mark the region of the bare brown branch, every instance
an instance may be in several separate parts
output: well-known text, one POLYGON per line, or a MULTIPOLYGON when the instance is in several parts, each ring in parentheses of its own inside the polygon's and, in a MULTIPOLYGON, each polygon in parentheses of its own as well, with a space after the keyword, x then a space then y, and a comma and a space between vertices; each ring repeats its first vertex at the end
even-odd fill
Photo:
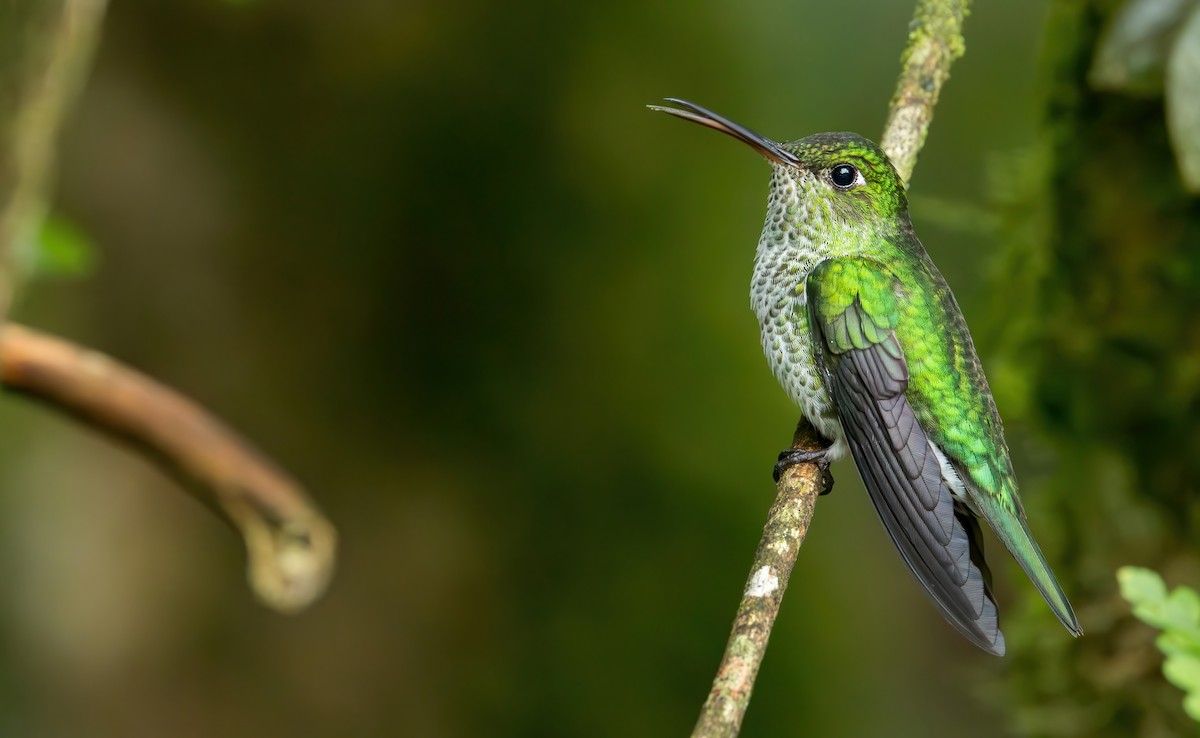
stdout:
POLYGON ((196 496, 227 518, 243 537, 248 551, 248 580, 260 600, 279 611, 294 612, 306 607, 323 592, 333 572, 337 532, 313 504, 299 484, 237 434, 198 405, 152 379, 104 355, 24 327, 9 324, 0 329, 0 383, 6 389, 39 400, 129 444, 154 459, 182 481, 196 496))
MULTIPOLYGON (((203 409, 153 380, 106 357, 29 329, 10 325, 0 329, 0 380, 5 388, 34 397, 56 409, 78 417, 100 431, 124 439, 168 468, 241 532, 249 549, 249 581, 260 600, 281 611, 295 611, 307 605, 324 591, 333 568, 336 533, 295 482, 203 409)), ((46 210, 45 194, 53 173, 55 144, 65 113, 84 79, 104 15, 107 0, 20 0, 0 7, 0 45, 7 54, 0 68, 0 164, 0 318, 8 307, 13 287, 23 277, 12 252, 33 240, 46 210)))
MULTIPOLYGON (((710 693, 691 738, 732 738, 738 734, 793 565, 808 530, 823 480, 815 462, 794 466, 781 476, 730 637, 710 693)), ((881 143, 905 183, 911 177, 919 152, 924 143, 942 85, 948 78, 951 64, 963 54, 962 22, 968 11, 969 0, 918 0, 902 62, 902 68, 881 143)), ((792 447, 813 450, 823 448, 826 443, 805 419, 799 421, 792 447)))

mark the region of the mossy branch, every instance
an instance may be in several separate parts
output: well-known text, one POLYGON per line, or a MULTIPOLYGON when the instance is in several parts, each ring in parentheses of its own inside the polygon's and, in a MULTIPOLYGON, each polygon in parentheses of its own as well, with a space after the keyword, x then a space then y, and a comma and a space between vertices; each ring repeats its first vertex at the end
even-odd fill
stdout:
POLYGON ((961 29, 969 7, 969 0, 919 0, 910 28, 908 41, 901 58, 901 72, 880 143, 906 184, 911 179, 918 155, 924 143, 942 87, 949 77, 950 67, 966 51, 961 29))
MULTIPOLYGON (((756 678, 791 572, 813 516, 816 500, 826 482, 816 462, 792 466, 779 479, 776 493, 720 666, 691 738, 732 738, 738 735, 756 678)), ((961 26, 968 11, 969 0, 919 0, 901 62, 902 68, 881 143, 905 183, 910 179, 929 127, 942 85, 947 81, 951 64, 965 52, 961 26)), ((802 418, 793 439, 793 448, 813 450, 824 448, 828 443, 802 418)))

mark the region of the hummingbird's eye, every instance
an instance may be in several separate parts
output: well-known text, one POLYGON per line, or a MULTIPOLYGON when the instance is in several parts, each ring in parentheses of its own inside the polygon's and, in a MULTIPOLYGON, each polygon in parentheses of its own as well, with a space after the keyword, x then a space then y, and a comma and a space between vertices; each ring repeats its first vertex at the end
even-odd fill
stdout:
POLYGON ((830 169, 829 176, 831 182, 837 187, 841 189, 848 189, 857 183, 860 177, 858 171, 853 165, 844 163, 836 165, 830 169))

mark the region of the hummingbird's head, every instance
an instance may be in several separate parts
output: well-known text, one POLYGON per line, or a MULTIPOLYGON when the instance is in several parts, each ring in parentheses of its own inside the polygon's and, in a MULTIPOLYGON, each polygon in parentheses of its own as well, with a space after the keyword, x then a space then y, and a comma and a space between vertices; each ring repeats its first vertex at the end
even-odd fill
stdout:
POLYGON ((810 210, 823 210, 846 221, 907 219, 908 211, 904 185, 887 156, 875 143, 853 133, 820 133, 795 141, 779 143, 690 102, 673 98, 666 99, 686 109, 658 106, 649 107, 717 130, 749 145, 768 160, 776 172, 772 188, 793 186, 797 198, 804 201, 810 210))

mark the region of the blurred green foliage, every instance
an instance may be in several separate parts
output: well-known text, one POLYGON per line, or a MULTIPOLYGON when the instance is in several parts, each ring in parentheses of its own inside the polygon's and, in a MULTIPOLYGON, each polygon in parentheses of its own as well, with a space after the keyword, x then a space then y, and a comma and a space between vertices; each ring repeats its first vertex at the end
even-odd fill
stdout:
POLYGON ((1167 679, 1185 691, 1184 708, 1193 719, 1200 721, 1200 597, 1194 589, 1180 586, 1169 592, 1160 576, 1151 570, 1138 567, 1124 567, 1117 572, 1122 596, 1133 605, 1133 614, 1144 622, 1164 632, 1155 641, 1166 657, 1163 672, 1167 679))
POLYGON ((1003 231, 1012 235, 996 283, 1025 297, 1011 304, 1000 329, 1009 359, 1000 387, 1023 389, 1025 418, 1037 428, 1035 465, 1050 477, 1029 506, 1031 519, 1061 532, 1052 559, 1076 605, 1087 636, 1071 643, 1049 637, 1039 608, 1019 610, 1006 623, 1013 669, 993 697, 1010 710, 1018 731, 1031 735, 1104 737, 1181 735, 1195 728, 1179 707, 1176 690, 1157 672, 1155 647, 1118 598, 1113 574, 1118 567, 1132 562, 1189 582, 1200 577, 1196 548, 1200 481, 1200 344, 1196 321, 1200 311, 1200 210, 1179 176, 1162 100, 1133 90, 1100 89, 1088 81, 1098 43, 1126 3, 1100 0, 1082 3, 1063 0, 1052 4, 1046 34, 1055 39, 1043 57, 1044 133, 1024 176, 1022 217, 1003 231))
MULTIPOLYGON (((294 620, 258 610, 240 582, 240 553, 228 534, 157 473, 107 442, 14 400, 3 403, 0 573, 9 591, 0 610, 0 735, 189 736, 661 736, 686 734, 708 689, 773 489, 768 475, 797 418, 762 360, 745 292, 765 199, 767 168, 736 145, 649 114, 643 106, 669 94, 694 99, 779 139, 827 129, 879 134, 911 14, 909 3, 114 2, 95 69, 63 141, 56 209, 103 247, 90 279, 37 282, 15 317, 99 347, 196 396, 303 478, 342 530, 344 562, 327 599, 294 620)), ((1170 249, 1151 240, 1137 187, 1172 192, 1164 219, 1173 249, 1186 241, 1192 209, 1174 177, 1159 103, 1146 103, 1095 123, 1112 141, 1087 139, 1069 161, 1077 175, 1044 150, 1110 99, 1081 93, 1086 61, 1071 36, 1052 31, 1048 52, 1069 52, 1078 111, 1047 102, 1036 93, 1045 2, 977 3, 966 25, 967 54, 955 68, 913 182, 912 217, 927 248, 955 288, 992 380, 1023 483, 1032 525, 1094 635, 1121 627, 1111 600, 1114 560, 1153 563, 1185 537, 1195 429, 1187 292, 1196 252, 1170 249), (1132 168, 1128 189, 1073 196, 1140 153, 1121 133, 1154 124, 1144 165, 1132 168), (1059 243, 1073 206, 1096 224, 1059 243), (1088 239, 1129 236, 1098 251, 1088 239)), ((884 535, 850 465, 836 468, 803 551, 743 731, 824 736, 980 736, 1006 734, 1008 719, 1085 729, 1136 724, 1131 711, 1179 708, 1142 660, 1097 671, 1107 682, 1077 687, 1093 665, 1059 628, 999 545, 990 546, 1011 656, 992 660, 970 648, 925 601, 884 535), (1114 695, 1151 696, 1113 716, 1114 695)))
POLYGON ((1200 193, 1200 8, 1196 8, 1188 15, 1171 50, 1167 65, 1166 84, 1164 92, 1168 128, 1182 179, 1190 193, 1200 193))
POLYGON ((1187 19, 1198 5, 1194 0, 1124 0, 1109 17, 1097 44, 1089 73, 1088 81, 1093 88, 1140 94, 1157 97, 1163 92, 1168 60, 1187 19))
POLYGON ((1107 14, 1103 31, 1097 42, 1087 80, 1094 89, 1164 99, 1168 129, 1184 184, 1191 193, 1200 192, 1200 102, 1200 12, 1200 6, 1193 0, 1126 0, 1107 14))
POLYGON ((36 280, 42 278, 81 277, 89 275, 95 267, 96 249, 83 231, 77 225, 61 215, 53 214, 44 220, 34 240, 17 245, 14 257, 14 267, 24 278, 36 280))

